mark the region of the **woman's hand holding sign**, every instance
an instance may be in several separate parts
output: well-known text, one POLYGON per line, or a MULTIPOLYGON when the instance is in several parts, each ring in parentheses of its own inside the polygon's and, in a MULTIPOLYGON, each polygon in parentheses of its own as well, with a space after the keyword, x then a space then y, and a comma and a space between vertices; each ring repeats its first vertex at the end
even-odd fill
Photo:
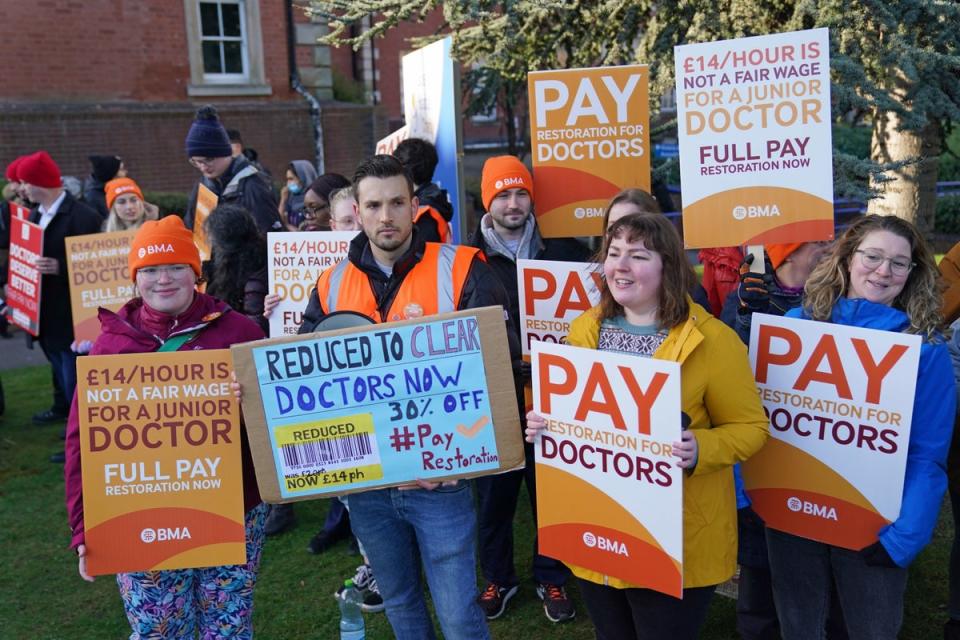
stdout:
POLYGON ((535 442, 539 434, 546 429, 546 419, 532 410, 527 413, 527 426, 525 431, 526 441, 531 443, 535 442))
POLYGON ((94 582, 94 578, 87 573, 86 554, 86 547, 84 543, 77 546, 78 562, 78 567, 79 573, 83 580, 90 582, 94 582))

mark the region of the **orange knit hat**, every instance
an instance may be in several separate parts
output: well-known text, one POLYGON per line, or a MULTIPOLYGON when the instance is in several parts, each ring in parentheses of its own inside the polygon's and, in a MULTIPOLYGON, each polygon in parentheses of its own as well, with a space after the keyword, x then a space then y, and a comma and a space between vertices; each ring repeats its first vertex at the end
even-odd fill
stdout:
POLYGON ((131 277, 135 282, 137 269, 147 266, 181 264, 188 264, 199 278, 201 273, 200 254, 193 240, 192 233, 184 225, 181 219, 174 214, 157 221, 145 221, 133 239, 128 257, 128 264, 131 277))
POLYGON ((488 212, 493 198, 500 192, 508 189, 517 188, 526 189, 532 201, 534 197, 533 179, 527 167, 517 158, 511 155, 506 155, 489 158, 485 163, 482 170, 481 183, 481 196, 484 207, 488 212))
POLYGON ((105 185, 104 189, 106 197, 107 210, 111 209, 116 198, 121 195, 127 193, 135 193, 142 201, 144 198, 142 192, 136 182, 128 178, 119 178, 108 181, 105 185))
POLYGON ((779 268, 788 257, 805 243, 791 243, 771 244, 766 246, 765 248, 774 269, 779 268))

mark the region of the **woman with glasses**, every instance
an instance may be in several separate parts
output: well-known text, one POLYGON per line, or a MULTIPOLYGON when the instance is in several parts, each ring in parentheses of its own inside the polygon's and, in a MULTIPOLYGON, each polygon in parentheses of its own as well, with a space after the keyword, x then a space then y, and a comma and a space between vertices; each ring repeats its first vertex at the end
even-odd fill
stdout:
POLYGON ((327 173, 320 176, 313 181, 304 196, 303 219, 299 226, 299 231, 330 231, 330 197, 333 191, 351 186, 350 181, 342 175, 335 173, 327 173))
MULTIPOLYGON (((232 344, 260 339, 265 334, 256 324, 217 299, 195 290, 201 269, 199 253, 188 230, 177 215, 143 224, 132 242, 128 259, 130 272, 139 294, 116 313, 100 308, 101 333, 90 352, 94 355, 145 353, 164 351, 230 348, 232 344)), ((266 505, 261 503, 247 440, 241 421, 242 462, 247 564, 116 574, 121 596, 132 631, 130 638, 252 638, 253 595, 261 554, 266 505)), ((78 403, 75 395, 68 421, 65 471, 66 501, 73 546, 79 557, 79 573, 84 580, 92 581, 86 570, 86 557, 78 403)))
POLYGON ((949 354, 941 331, 942 323, 938 272, 930 249, 913 224, 893 216, 867 216, 855 222, 814 270, 806 284, 803 305, 785 314, 825 322, 920 335, 923 339, 912 414, 901 510, 898 519, 879 531, 879 540, 857 552, 770 529, 766 530, 775 601, 784 640, 823 638, 831 588, 834 584, 850 638, 895 639, 901 627, 908 566, 931 539, 946 486, 945 460, 954 421, 956 395, 949 354))
POLYGON ((318 176, 313 164, 306 160, 294 160, 288 165, 285 175, 286 182, 282 189, 278 210, 287 230, 296 231, 303 220, 305 199, 305 193, 308 187, 318 176))

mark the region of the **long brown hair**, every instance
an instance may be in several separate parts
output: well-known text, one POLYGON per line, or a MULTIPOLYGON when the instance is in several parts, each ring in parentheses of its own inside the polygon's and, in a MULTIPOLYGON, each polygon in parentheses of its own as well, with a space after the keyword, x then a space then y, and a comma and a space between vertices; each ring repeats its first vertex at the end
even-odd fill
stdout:
MULTIPOLYGON (((669 329, 686 321, 690 311, 688 296, 696 280, 694 272, 686 257, 679 235, 670 221, 661 214, 638 213, 628 215, 616 221, 605 234, 601 254, 605 258, 613 239, 622 239, 627 242, 642 242, 648 250, 655 251, 660 255, 662 263, 661 283, 658 298, 657 322, 660 328, 669 329)), ((624 309, 614 298, 605 279, 602 285, 599 317, 601 321, 624 315, 624 309)))
POLYGON ((854 222, 834 245, 832 250, 813 271, 805 286, 804 309, 811 318, 822 321, 830 321, 833 307, 839 299, 848 293, 850 282, 850 268, 853 255, 868 234, 878 231, 887 231, 907 240, 911 248, 911 260, 916 264, 909 273, 902 291, 890 305, 906 313, 910 322, 908 333, 922 334, 930 338, 942 327, 943 321, 941 313, 942 295, 939 286, 939 273, 930 247, 912 223, 895 216, 868 215, 854 222))

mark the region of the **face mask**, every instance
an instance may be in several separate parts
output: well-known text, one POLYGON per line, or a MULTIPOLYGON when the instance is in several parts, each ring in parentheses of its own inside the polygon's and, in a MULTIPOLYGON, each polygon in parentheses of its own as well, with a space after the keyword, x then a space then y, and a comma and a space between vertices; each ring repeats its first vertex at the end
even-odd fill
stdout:
POLYGON ((298 183, 291 181, 287 183, 288 192, 294 195, 296 195, 300 193, 302 189, 298 183))

